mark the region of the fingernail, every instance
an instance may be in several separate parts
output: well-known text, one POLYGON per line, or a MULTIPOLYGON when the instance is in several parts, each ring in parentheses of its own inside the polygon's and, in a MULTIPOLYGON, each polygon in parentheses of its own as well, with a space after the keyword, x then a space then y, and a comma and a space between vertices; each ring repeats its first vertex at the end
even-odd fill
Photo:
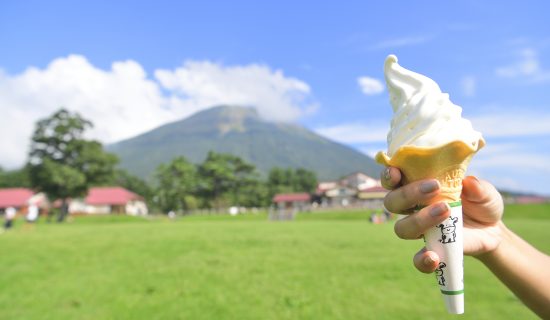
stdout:
POLYGON ((389 167, 385 169, 384 172, 384 177, 386 180, 390 180, 391 178, 390 169, 389 167))
POLYGON ((424 262, 424 265, 428 266, 432 266, 435 262, 435 261, 431 255, 427 255, 424 259, 423 264, 424 262))
POLYGON ((463 188, 462 192, 464 197, 469 200, 474 201, 478 200, 481 196, 480 193, 480 189, 482 188, 480 180, 476 177, 472 176, 469 176, 468 179, 471 182, 465 186, 463 188))
POLYGON ((440 216, 446 212, 447 212, 448 208, 446 204, 445 203, 441 203, 435 206, 430 209, 430 215, 434 217, 436 217, 440 216))
POLYGON ((469 178, 479 185, 480 183, 480 181, 477 177, 473 176, 469 176, 468 178, 469 178))
POLYGON ((423 182, 420 186, 420 191, 423 193, 430 193, 438 189, 439 189, 439 185, 437 181, 435 180, 430 180, 432 181, 423 182))

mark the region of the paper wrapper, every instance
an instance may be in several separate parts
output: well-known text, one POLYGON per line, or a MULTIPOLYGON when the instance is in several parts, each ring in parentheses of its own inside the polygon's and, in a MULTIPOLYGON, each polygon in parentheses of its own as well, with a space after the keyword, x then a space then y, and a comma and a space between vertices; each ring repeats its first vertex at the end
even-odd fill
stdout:
POLYGON ((441 188, 440 196, 436 198, 433 202, 446 201, 451 206, 451 216, 442 223, 433 227, 425 233, 424 237, 427 249, 436 252, 440 258, 440 263, 435 275, 449 313, 458 314, 464 313, 463 251, 463 229, 462 208, 460 200, 463 179, 468 165, 473 155, 486 143, 482 140, 470 146, 462 141, 456 141, 437 147, 426 147, 402 146, 390 159, 384 152, 379 152, 375 158, 378 163, 399 168, 403 175, 403 184, 425 179, 434 178, 440 182, 441 188))

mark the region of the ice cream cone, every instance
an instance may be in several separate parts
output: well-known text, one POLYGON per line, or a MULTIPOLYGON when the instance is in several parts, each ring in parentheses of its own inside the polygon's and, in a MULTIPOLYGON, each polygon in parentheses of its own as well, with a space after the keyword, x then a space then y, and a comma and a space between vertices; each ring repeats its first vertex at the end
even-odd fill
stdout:
POLYGON ((376 161, 385 166, 391 166, 399 168, 403 175, 403 184, 407 184, 419 180, 431 178, 437 179, 441 185, 441 196, 434 201, 448 201, 450 202, 459 201, 462 187, 462 182, 468 165, 473 155, 486 144, 481 138, 477 143, 470 145, 462 141, 456 141, 437 147, 402 146, 390 159, 384 152, 379 152, 376 156, 376 161))
POLYGON ((403 175, 403 184, 429 178, 436 178, 441 184, 441 195, 433 200, 435 202, 444 201, 448 202, 451 208, 451 216, 442 223, 431 228, 425 233, 424 237, 428 250, 435 251, 440 258, 440 263, 435 273, 448 313, 459 314, 464 313, 463 251, 463 231, 462 208, 460 200, 463 179, 468 165, 473 155, 486 144, 482 138, 479 141, 470 145, 462 141, 456 141, 437 147, 402 146, 390 159, 384 152, 379 152, 376 157, 376 161, 386 166, 391 166, 399 168, 403 175))

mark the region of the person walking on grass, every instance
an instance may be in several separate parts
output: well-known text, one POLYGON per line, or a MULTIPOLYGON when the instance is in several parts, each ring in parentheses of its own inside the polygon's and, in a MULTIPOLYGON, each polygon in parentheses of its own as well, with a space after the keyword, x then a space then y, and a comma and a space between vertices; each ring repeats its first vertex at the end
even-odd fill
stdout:
POLYGON ((8 207, 7 209, 6 207, 5 214, 4 231, 6 231, 12 228, 13 224, 13 221, 15 217, 17 212, 15 208, 13 207, 8 207))

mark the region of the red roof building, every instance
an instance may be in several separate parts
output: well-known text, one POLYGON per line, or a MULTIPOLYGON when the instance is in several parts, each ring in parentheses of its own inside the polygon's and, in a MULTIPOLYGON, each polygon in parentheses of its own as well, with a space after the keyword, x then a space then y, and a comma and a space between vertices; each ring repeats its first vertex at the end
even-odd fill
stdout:
POLYGON ((366 188, 359 191, 357 195, 358 198, 363 200, 372 199, 383 199, 389 191, 381 186, 373 186, 375 187, 366 188))
POLYGON ((86 198, 85 199, 86 204, 91 205, 125 205, 129 202, 136 200, 144 201, 142 197, 136 194, 121 187, 96 187, 90 189, 86 198))
MULTIPOLYGON (((122 187, 94 187, 89 189, 87 196, 83 199, 71 199, 69 202, 69 212, 72 214, 109 214, 113 213, 135 215, 144 215, 148 214, 148 210, 147 205, 142 197, 122 187)), ((59 199, 55 204, 60 205, 59 199)))
POLYGON ((273 201, 274 203, 287 202, 309 202, 311 198, 310 194, 306 193, 292 193, 288 194, 278 194, 273 197, 273 201))
POLYGON ((0 208, 14 207, 18 208, 28 205, 28 201, 33 197, 34 193, 32 190, 25 188, 7 188, 5 189, 0 189, 0 208))
POLYGON ((307 193, 289 193, 285 194, 278 194, 274 196, 272 200, 275 205, 275 209, 270 210, 269 217, 270 220, 293 220, 296 213, 302 211, 309 211, 311 206, 311 195, 307 193))

